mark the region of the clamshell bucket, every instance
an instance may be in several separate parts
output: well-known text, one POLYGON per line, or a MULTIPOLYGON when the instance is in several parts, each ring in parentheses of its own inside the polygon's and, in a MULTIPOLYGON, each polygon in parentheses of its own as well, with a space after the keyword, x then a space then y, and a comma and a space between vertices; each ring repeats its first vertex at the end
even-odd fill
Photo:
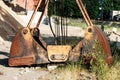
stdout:
POLYGON ((95 48, 100 48, 102 49, 99 49, 103 51, 102 55, 104 56, 104 59, 107 64, 110 64, 112 62, 112 58, 109 42, 108 43, 107 39, 105 35, 101 30, 102 29, 97 28, 99 27, 93 26, 91 26, 87 27, 87 28, 85 32, 85 35, 83 39, 83 40, 80 41, 70 52, 69 62, 70 61, 77 62, 80 58, 81 57, 85 57, 84 63, 89 63, 92 57, 94 60, 94 57, 89 56, 86 54, 91 53, 91 56, 93 52, 94 54, 94 48, 92 47, 96 42, 95 41, 99 42, 97 43, 97 47, 95 48))
POLYGON ((47 56, 46 45, 46 44, 38 34, 39 34, 39 30, 38 29, 34 29, 30 30, 29 28, 23 28, 19 30, 19 31, 15 36, 11 46, 10 53, 9 62, 9 66, 14 66, 29 65, 36 64, 45 63, 49 63, 47 56))
MULTIPOLYGON (((35 28, 31 29, 30 26, 35 15, 40 5, 42 0, 39 0, 38 4, 35 10, 34 11, 32 16, 27 26, 28 27, 22 28, 16 33, 16 34, 13 40, 10 51, 9 60, 9 66, 20 66, 25 65, 40 64, 49 63, 48 59, 47 54, 46 44, 40 35, 40 32, 38 28, 40 22, 42 18, 44 13, 42 13, 38 22, 39 22, 35 28)), ((49 0, 47 0, 45 7, 48 5, 49 0)))
POLYGON ((103 55, 105 55, 105 60, 107 64, 110 64, 112 62, 112 58, 111 53, 110 46, 105 35, 98 27, 94 26, 89 17, 89 16, 86 11, 81 0, 76 0, 76 4, 77 3, 79 8, 82 13, 85 20, 88 26, 86 30, 84 38, 72 49, 72 47, 68 45, 48 45, 48 47, 40 35, 40 32, 38 28, 41 21, 41 20, 46 8, 47 8, 49 0, 46 1, 45 9, 44 10, 41 15, 42 15, 39 20, 37 25, 38 26, 32 29, 31 30, 30 25, 38 8, 38 7, 42 0, 39 0, 39 2, 27 26, 28 27, 22 28, 16 33, 16 34, 12 43, 10 51, 9 62, 9 66, 18 66, 27 65, 38 64, 42 64, 54 62, 62 62, 71 61, 75 62, 80 60, 81 54, 86 53, 87 53, 87 48, 90 49, 90 52, 94 51, 94 49, 92 49, 92 46, 94 42, 96 39, 98 40, 103 51, 103 55))
MULTIPOLYGON (((93 43, 95 39, 98 40, 103 51, 103 55, 105 56, 105 61, 108 65, 109 64, 112 62, 112 58, 110 46, 105 34, 104 34, 102 30, 97 27, 93 25, 92 21, 91 21, 89 16, 82 2, 82 0, 76 0, 76 2, 84 18, 86 23, 87 23, 88 27, 84 38, 81 43, 80 41, 78 44, 74 49, 74 50, 78 49, 76 50, 80 50, 81 47, 83 47, 81 46, 87 42, 84 41, 88 40, 88 42, 93 43), (77 48, 80 47, 79 49, 77 48), (92 36, 91 34, 92 32, 92 36)), ((92 45, 91 43, 89 46, 92 47, 90 45, 92 45)))

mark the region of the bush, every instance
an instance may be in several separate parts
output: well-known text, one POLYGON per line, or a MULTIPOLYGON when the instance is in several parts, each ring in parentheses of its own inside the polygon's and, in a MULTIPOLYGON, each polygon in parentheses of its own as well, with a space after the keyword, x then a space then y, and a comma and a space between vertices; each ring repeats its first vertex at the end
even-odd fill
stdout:
POLYGON ((78 7, 75 0, 59 0, 55 2, 55 1, 49 3, 49 6, 48 13, 52 15, 62 16, 65 17, 63 16, 70 17, 77 18, 81 16, 82 16, 78 7), (62 3, 62 1, 63 1, 63 2, 62 3))

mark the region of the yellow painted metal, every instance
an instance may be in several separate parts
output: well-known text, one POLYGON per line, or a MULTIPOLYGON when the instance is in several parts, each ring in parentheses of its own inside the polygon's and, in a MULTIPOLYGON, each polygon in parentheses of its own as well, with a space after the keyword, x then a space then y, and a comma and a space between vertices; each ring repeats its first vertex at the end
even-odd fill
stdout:
POLYGON ((71 51, 72 47, 69 45, 48 45, 47 48, 48 53, 48 57, 51 62, 63 62, 67 61, 69 56, 69 52, 71 51))

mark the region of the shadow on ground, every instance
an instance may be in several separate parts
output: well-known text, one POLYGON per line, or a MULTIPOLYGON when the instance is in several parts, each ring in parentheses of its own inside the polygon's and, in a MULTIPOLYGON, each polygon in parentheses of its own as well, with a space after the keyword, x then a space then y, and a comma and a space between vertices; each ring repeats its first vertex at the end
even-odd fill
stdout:
MULTIPOLYGON (((6 66, 7 68, 8 64, 8 58, 3 58, 1 59, 0 57, 0 65, 6 66)), ((8 57, 8 53, 6 52, 1 52, 0 50, 0 55, 2 55, 6 57, 8 57)))

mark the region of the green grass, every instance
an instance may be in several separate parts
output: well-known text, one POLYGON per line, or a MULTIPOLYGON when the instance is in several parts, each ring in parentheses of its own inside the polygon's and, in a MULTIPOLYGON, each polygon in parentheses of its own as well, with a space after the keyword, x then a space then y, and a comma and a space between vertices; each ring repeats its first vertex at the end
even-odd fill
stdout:
POLYGON ((92 55, 93 56, 94 56, 96 60, 94 62, 91 58, 90 64, 81 64, 82 61, 81 61, 77 63, 69 63, 65 66, 60 67, 54 71, 49 75, 49 79, 60 80, 120 80, 120 57, 119 52, 115 51, 117 52, 113 55, 113 59, 112 64, 108 65, 105 62, 105 58, 104 60, 105 55, 102 54, 104 54, 100 47, 99 48, 98 43, 94 43, 96 44, 93 44, 93 47, 95 50, 92 55), (89 65, 89 68, 85 66, 89 65))
POLYGON ((87 24, 81 19, 74 19, 70 18, 68 24, 68 26, 75 26, 79 27, 86 28, 87 24))
MULTIPOLYGON (((92 55, 95 59, 95 61, 92 59, 91 58, 90 64, 84 64, 80 63, 83 61, 81 61, 77 63, 67 63, 67 65, 65 66, 60 67, 55 70, 51 71, 50 70, 50 74, 46 76, 46 80, 120 80, 120 53, 119 55, 120 50, 113 51, 115 52, 113 56, 113 59, 112 64, 108 65, 106 64, 104 58, 106 56, 102 54, 104 54, 100 47, 98 45, 100 44, 96 42, 92 47, 94 48, 94 52, 92 52, 92 55)), ((70 20, 68 24, 70 26, 79 26, 83 28, 87 27, 86 26, 85 21, 84 23, 81 19, 81 21, 77 19, 76 20, 70 19, 68 20, 70 20)), ((107 26, 103 26, 105 27, 105 30, 112 30, 112 27, 107 26)), ((76 38, 73 38, 73 42, 75 41, 74 39, 76 38)), ((71 44, 72 46, 75 44, 71 44)), ((113 48, 111 47, 111 49, 115 49, 113 48)), ((101 25, 98 26, 101 27, 101 25)), ((120 30, 120 28, 117 29, 120 30)), ((91 55, 91 54, 89 55, 90 57, 91 55)))
MULTIPOLYGON (((104 55, 103 51, 101 51, 98 47, 98 43, 96 47, 95 46, 95 51, 93 56, 96 57, 96 61, 94 65, 91 60, 90 68, 93 74, 94 73, 95 73, 96 79, 99 80, 120 80, 120 53, 119 55, 120 50, 115 50, 117 51, 111 50, 115 52, 113 56, 113 59, 112 64, 108 65, 107 65, 104 60, 104 56, 103 53, 104 55)), ((85 23, 86 22, 74 20, 70 19, 69 25, 71 25, 72 27, 72 25, 85 27, 87 25, 84 25, 85 23)), ((113 27, 107 26, 109 25, 104 25, 104 29, 110 31, 112 31, 113 27)), ((80 66, 86 70, 88 70, 86 67, 82 66, 80 66)), ((119 26, 117 29, 118 33, 120 30, 119 26)), ((101 25, 97 25, 97 26, 101 28, 101 25)), ((115 49, 113 48, 111 47, 111 49, 115 49)))
POLYGON ((104 53, 99 45, 98 41, 97 43, 96 41, 93 45, 95 50, 94 49, 93 55, 95 59, 95 61, 91 60, 90 65, 92 66, 90 67, 93 72, 95 72, 96 75, 96 79, 99 80, 108 80, 108 75, 107 74, 108 72, 107 71, 109 70, 108 66, 105 62, 105 58, 103 57, 105 57, 104 53))
MULTIPOLYGON (((120 56, 119 51, 116 51, 113 56, 113 59, 112 64, 109 65, 105 63, 105 55, 102 54, 104 54, 100 47, 98 42, 96 40, 92 47, 94 48, 94 50, 92 54, 87 53, 90 55, 88 56, 92 55, 95 59, 96 60, 91 59, 90 64, 82 64, 82 59, 76 63, 67 63, 63 65, 65 66, 61 66, 54 70, 49 72, 50 73, 46 76, 45 80, 120 80, 120 56)), ((44 79, 40 79, 38 80, 42 80, 44 79)))
MULTIPOLYGON (((71 26, 75 26, 85 28, 87 27, 87 25, 83 19, 75 19, 69 18, 68 21, 69 19, 68 25, 71 26)), ((114 28, 112 26, 104 25, 103 25, 105 30, 110 30, 110 31, 114 28)), ((102 25, 102 24, 93 24, 99 27, 100 29, 102 25)), ((120 31, 120 28, 117 26, 116 26, 118 31, 120 31)))

